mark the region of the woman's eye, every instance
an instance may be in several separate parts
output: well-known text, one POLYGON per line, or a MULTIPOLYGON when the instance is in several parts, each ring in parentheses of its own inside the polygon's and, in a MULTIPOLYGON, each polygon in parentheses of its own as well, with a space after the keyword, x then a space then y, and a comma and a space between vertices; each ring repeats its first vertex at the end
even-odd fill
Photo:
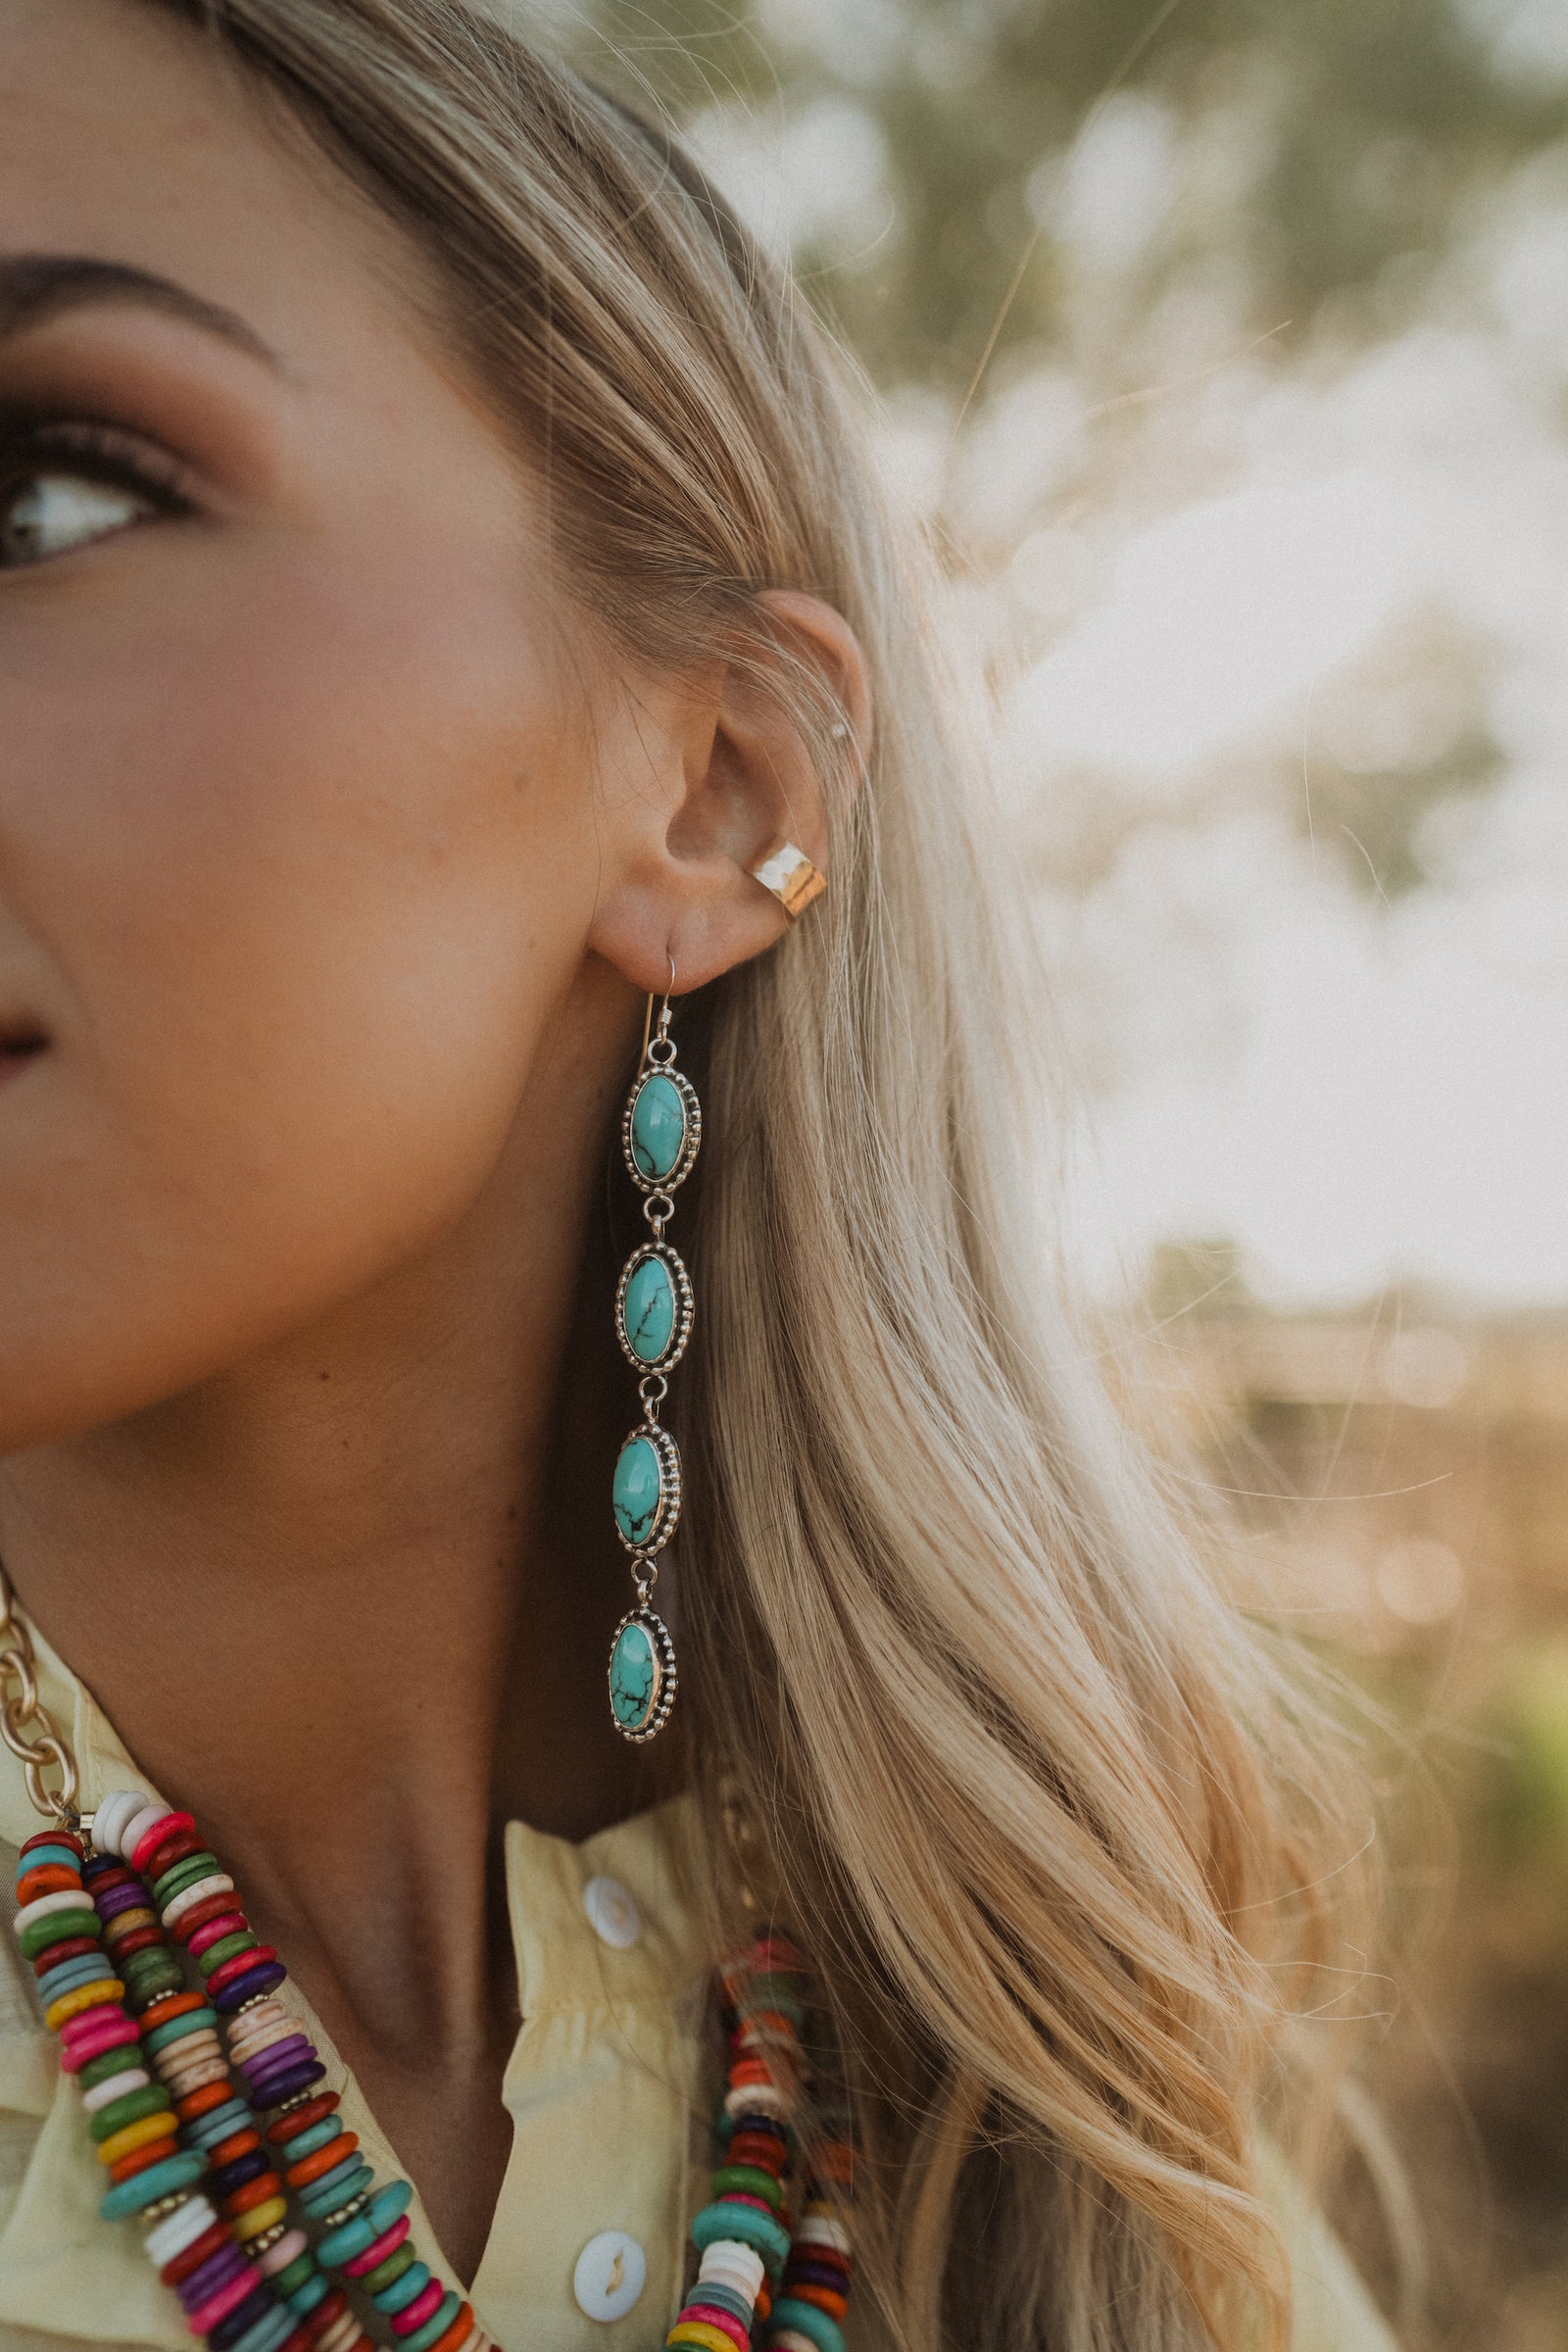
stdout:
POLYGON ((38 563, 72 551, 143 520, 156 510, 154 501, 129 489, 63 471, 38 471, 0 492, 0 567, 38 563))

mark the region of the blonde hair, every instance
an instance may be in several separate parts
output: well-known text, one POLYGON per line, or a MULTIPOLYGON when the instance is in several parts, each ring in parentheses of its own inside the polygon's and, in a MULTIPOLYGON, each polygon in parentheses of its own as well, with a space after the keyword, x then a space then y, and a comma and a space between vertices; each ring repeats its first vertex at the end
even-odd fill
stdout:
POLYGON ((710 991, 703 1082, 710 1139, 693 1254, 703 1304, 682 1431, 694 1502, 682 1545, 683 1687, 720 1912, 735 1905, 724 1838, 738 1815, 758 1883, 775 1888, 825 1987, 859 2119, 858 2258, 899 2344, 994 2352, 1155 2352, 1247 2342, 1259 2308, 1282 2338, 1290 2288, 1255 2167, 1260 2114, 1300 2112, 1284 2052, 1302 1971, 1340 1952, 1323 1880, 1343 1858, 1326 1719, 1217 1590, 1197 1536, 1109 1404, 1037 1236, 1020 1138, 1037 1089, 1020 924, 995 844, 983 771, 935 643, 930 558, 878 493, 850 371, 793 291, 669 140, 464 0, 156 0, 220 35, 251 78, 294 113, 423 254, 442 318, 548 488, 553 535, 581 603, 631 653, 677 666, 721 644, 785 693, 832 789, 831 891, 777 950, 710 991), (866 649, 879 720, 865 789, 853 793, 833 717, 757 602, 784 586, 830 599, 866 649))

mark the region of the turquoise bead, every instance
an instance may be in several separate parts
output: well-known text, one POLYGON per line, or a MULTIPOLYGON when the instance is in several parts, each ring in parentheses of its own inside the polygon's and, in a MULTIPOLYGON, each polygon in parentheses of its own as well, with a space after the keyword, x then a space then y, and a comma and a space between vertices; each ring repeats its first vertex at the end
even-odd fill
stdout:
POLYGON ((648 1437, 638 1434, 627 1441, 617 1457, 612 1480, 612 1508, 622 1540, 636 1548, 651 1543, 662 1516, 663 1480, 658 1449, 648 1437))
POLYGON ((406 2271, 371 2298, 375 2308, 389 2315, 398 2312, 415 2300, 428 2282, 431 2275, 423 2261, 415 2261, 406 2271))
POLYGON ((617 1723, 626 1731, 640 1731, 649 1720, 657 1704, 662 1667, 653 1638, 645 1626, 634 1619, 622 1627, 615 1641, 612 1658, 610 1684, 612 1708, 617 1723))
POLYGON ((192 2151, 180 2151, 152 2165, 111 2187, 100 2203, 99 2212, 104 2219, 117 2220, 133 2215, 175 2190, 189 2186, 206 2172, 206 2159, 192 2151))
POLYGON ((370 2185, 373 2176, 372 2168, 360 2160, 357 2152, 298 2194, 301 2207, 310 2219, 318 2220, 336 2210, 370 2185))
POLYGON ((412 2184, 405 2180, 397 2180, 376 2192, 366 2209, 365 2218, 371 2227, 373 2236, 380 2236, 410 2206, 413 2196, 412 2184))
POLYGON ((634 1099, 630 1129, 633 1160, 641 1174, 651 1182, 661 1182, 672 1174, 680 1159, 686 1140, 687 1114, 679 1090, 669 1077, 658 1071, 644 1080, 634 1099))
POLYGON ((753 2247, 775 2276, 781 2271, 790 2251, 789 2234, 775 2219, 756 2208, 731 2200, 704 2206, 692 2223, 690 2234, 693 2245, 701 2252, 719 2240, 733 2240, 753 2247))
POLYGON ((206 2029, 217 2030, 219 2022, 217 2012, 206 2006, 183 2013, 165 2024, 155 2027, 143 2034, 143 2047, 149 2053, 155 2053, 172 2043, 206 2029))
POLYGON ((436 2311, 419 2328, 395 2339, 400 2352, 427 2352, 454 2324, 461 2306, 461 2299, 455 2291, 448 2290, 436 2311))
MULTIPOLYGON (((331 2281, 318 2270, 285 2297, 291 2312, 303 2319, 321 2302, 331 2290, 331 2281)), ((322 2260, 335 2262, 352 2258, 350 2254, 328 2257, 324 2251, 330 2239, 323 2239, 316 2251, 322 2260)), ((359 2219, 345 2227, 345 2230, 363 2226, 359 2219)), ((368 2244, 371 2241, 368 2236, 363 2243, 368 2244)))
POLYGON ((33 1848, 20 1856, 16 1873, 18 1882, 32 1871, 46 1866, 65 1868, 79 1877, 82 1866, 82 1856, 62 1845, 52 1845, 33 1848))
POLYGON ((213 2147, 252 2122, 251 2112, 244 2102, 234 2098, 198 2119, 195 2124, 182 2126, 183 2134, 190 2143, 203 2148, 213 2147))
POLYGON ((628 1348, 639 1360, 650 1365, 658 1363, 671 1347, 676 1321, 676 1296, 669 1269, 662 1258, 651 1254, 636 1265, 628 1282, 622 1307, 622 1320, 628 1348))
POLYGON ((294 2315, 284 2306, 274 2306, 254 2323, 231 2348, 231 2352, 279 2352, 282 2344, 294 2330, 296 2324, 294 2315))
POLYGON ((288 2140, 286 2150, 286 2164, 293 2166, 339 2136, 343 2130, 342 2121, 334 2115, 326 2118, 296 2134, 288 2140))
POLYGON ((769 2314, 768 2326, 770 2330, 791 2330, 806 2337, 817 2347, 817 2352, 845 2352, 845 2338, 837 2323, 814 2304, 786 2295, 774 2303, 769 2314))
MULTIPOLYGON (((375 2223, 372 2218, 377 2200, 372 2200, 371 2206, 326 2233, 317 2245, 316 2252, 320 2264, 334 2270, 368 2248, 387 2225, 375 2223)), ((296 2296, 290 2298, 295 2310, 310 2309, 310 2305, 301 2306, 296 2296)), ((311 2279, 306 2286, 315 2285, 311 2279)))
POLYGON ((107 1981, 116 1974, 107 1954, 98 1952, 80 1955, 53 1967, 37 1980, 37 1997, 45 2009, 63 1993, 89 1983, 107 1981))

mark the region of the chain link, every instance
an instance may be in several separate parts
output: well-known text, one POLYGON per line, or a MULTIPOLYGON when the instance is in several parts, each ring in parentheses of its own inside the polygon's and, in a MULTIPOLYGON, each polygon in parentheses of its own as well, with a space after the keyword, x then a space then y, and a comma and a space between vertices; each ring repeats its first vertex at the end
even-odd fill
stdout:
POLYGON ((4 1568, 0 1565, 0 1741, 22 1761, 29 1799, 43 1817, 73 1824, 76 1819, 78 1777, 74 1757, 38 1695, 33 1649, 27 1630, 15 1611, 14 1598, 4 1568), (59 1769, 62 1785, 58 1791, 44 1788, 42 1774, 51 1768, 59 1769), (29 1722, 34 1736, 26 1736, 29 1722))

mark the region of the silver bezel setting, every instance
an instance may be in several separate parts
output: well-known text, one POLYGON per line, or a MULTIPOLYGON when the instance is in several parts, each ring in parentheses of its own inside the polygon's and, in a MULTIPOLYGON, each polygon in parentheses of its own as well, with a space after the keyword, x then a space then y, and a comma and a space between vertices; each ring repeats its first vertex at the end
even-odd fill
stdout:
POLYGON ((682 1495, 682 1475, 679 1449, 672 1436, 660 1423, 644 1421, 629 1431, 616 1454, 616 1465, 625 1449, 637 1439, 646 1440, 654 1448, 660 1472, 660 1494, 650 1537, 640 1544, 627 1540, 612 1506, 612 1514, 619 1541, 634 1559, 641 1561, 654 1557, 671 1539, 679 1523, 682 1495))
POLYGON ((614 1314, 615 1332, 623 1353, 635 1369, 644 1374, 665 1374, 680 1360, 690 1340, 696 1302, 691 1282, 681 1257, 668 1243, 654 1240, 635 1250, 624 1264, 615 1294, 614 1314), (675 1297, 675 1316, 669 1346, 662 1356, 655 1360, 644 1359, 631 1346, 624 1320, 625 1298, 635 1271, 644 1261, 656 1257, 663 1261, 670 1275, 675 1297))
POLYGON ((650 1606, 640 1603, 624 1616, 614 1629, 607 1668, 607 1689, 611 1695, 611 1716, 622 1738, 641 1744, 657 1736, 667 1721, 674 1704, 677 1687, 677 1671, 673 1643, 663 1621, 650 1606), (656 1661, 656 1684, 653 1706, 639 1728, 628 1729, 615 1713, 613 1703, 613 1659, 622 1635, 633 1622, 642 1626, 651 1638, 656 1661))
POLYGON ((702 1111, 697 1092, 683 1072, 668 1062, 650 1061, 640 1070, 623 1106, 620 1131, 624 1162, 634 1184, 645 1194, 672 1193, 687 1177, 699 1152, 702 1132, 702 1111), (656 1075, 671 1081, 679 1095, 685 1116, 685 1127, 681 1152, 669 1176, 660 1179, 649 1178, 637 1165, 633 1146, 632 1125, 635 1106, 643 1087, 656 1075))

